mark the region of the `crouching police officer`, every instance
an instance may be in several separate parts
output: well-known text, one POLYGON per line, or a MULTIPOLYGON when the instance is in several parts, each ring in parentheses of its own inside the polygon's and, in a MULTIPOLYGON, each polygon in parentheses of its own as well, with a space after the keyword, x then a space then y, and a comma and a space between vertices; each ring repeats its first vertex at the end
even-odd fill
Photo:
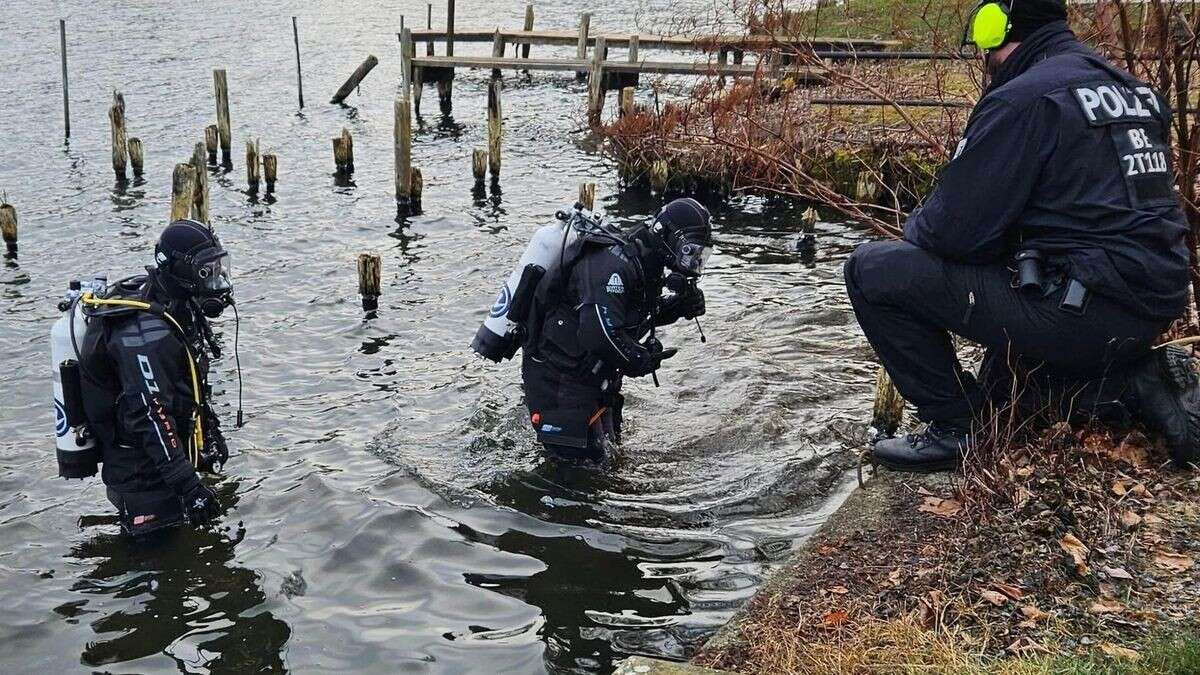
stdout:
POLYGON ((118 510, 123 530, 138 537, 188 521, 200 525, 218 514, 217 496, 201 479, 197 471, 219 472, 229 455, 209 399, 211 392, 207 381, 209 357, 221 355, 208 322, 233 303, 229 256, 209 227, 191 220, 178 220, 165 228, 155 249, 155 266, 145 268, 148 273, 119 282, 98 297, 84 296, 82 301, 89 325, 80 345, 81 381, 86 418, 99 446, 108 498, 118 510))
POLYGON ((623 402, 621 378, 651 375, 678 350, 664 348, 654 335, 654 329, 685 318, 692 319, 705 314, 704 294, 696 285, 711 249, 711 224, 708 209, 687 197, 667 203, 651 225, 637 228, 623 238, 609 234, 587 237, 573 260, 564 261, 557 276, 540 295, 545 304, 531 329, 523 352, 522 373, 531 422, 545 448, 561 457, 602 460, 607 443, 620 440, 623 402), (664 285, 674 292, 664 297, 664 285))
POLYGON ((924 433, 877 441, 872 454, 884 466, 915 470, 952 469, 970 446, 971 421, 980 411, 985 394, 956 359, 951 332, 982 344, 1003 363, 1006 354, 1080 383, 1101 377, 1123 383, 1123 401, 1147 426, 1164 434, 1175 461, 1188 462, 1200 458, 1200 387, 1186 354, 1172 348, 1149 351, 1158 337, 1184 310, 1188 278, 1187 225, 1174 191, 1169 144, 1171 113, 1161 95, 1081 44, 1067 26, 1064 0, 1018 0, 980 3, 970 21, 970 40, 985 51, 990 83, 972 113, 953 157, 926 201, 905 223, 903 241, 865 243, 849 259, 845 272, 848 293, 860 325, 899 390, 928 425, 924 433))

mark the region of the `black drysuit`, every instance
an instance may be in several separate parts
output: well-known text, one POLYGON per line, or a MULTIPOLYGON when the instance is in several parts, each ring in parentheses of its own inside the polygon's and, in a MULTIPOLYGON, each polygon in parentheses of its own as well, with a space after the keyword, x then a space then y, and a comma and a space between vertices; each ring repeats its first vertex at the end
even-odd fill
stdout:
POLYGON ((992 362, 1016 360, 1074 380, 1119 379, 1121 370, 1141 355, 1185 305, 1188 256, 1184 242, 1187 226, 1172 185, 1169 142, 1171 112, 1163 98, 1080 43, 1062 21, 1038 29, 1012 53, 972 113, 953 159, 944 169, 932 193, 905 224, 903 240, 860 245, 845 265, 847 289, 861 327, 900 391, 925 421, 960 421, 972 417, 984 397, 972 378, 961 370, 950 339, 951 332, 987 346, 992 362), (1032 292, 1013 287, 1012 255, 1027 248, 1045 257, 1043 288, 1032 292), (1088 290, 1083 310, 1060 307, 1072 279, 1088 290))
POLYGON ((623 401, 620 391, 623 377, 648 375, 656 366, 656 358, 638 342, 654 328, 680 319, 678 296, 663 297, 663 265, 659 258, 636 241, 620 244, 602 240, 586 242, 573 263, 566 263, 557 280, 549 280, 539 292, 537 325, 523 351, 522 370, 527 408, 539 440, 551 451, 563 457, 602 458, 606 440, 619 441, 623 401))
MULTIPOLYGON (((183 336, 164 319, 149 312, 132 309, 90 319, 88 329, 80 347, 86 374, 82 379, 86 415, 101 448, 102 474, 109 500, 118 508, 123 527, 137 536, 182 522, 184 515, 180 498, 200 480, 188 454, 192 446, 194 400, 191 370, 183 336)), ((198 339, 190 333, 187 341, 199 358, 197 377, 203 390, 207 374, 207 362, 198 339)), ((171 308, 171 313, 189 333, 194 331, 196 318, 183 305, 171 308)), ((219 432, 211 422, 204 431, 211 437, 219 432)))

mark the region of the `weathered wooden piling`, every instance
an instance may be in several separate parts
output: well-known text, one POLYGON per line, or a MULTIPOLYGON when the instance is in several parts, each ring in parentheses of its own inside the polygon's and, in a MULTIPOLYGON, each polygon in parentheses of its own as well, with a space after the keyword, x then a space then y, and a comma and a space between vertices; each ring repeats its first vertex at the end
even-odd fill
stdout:
POLYGON ((264 178, 266 185, 266 190, 269 194, 274 192, 277 179, 278 162, 277 155, 273 153, 269 153, 262 156, 264 178))
POLYGON ((894 434, 902 422, 905 404, 904 400, 899 393, 886 370, 881 365, 877 371, 876 392, 874 401, 871 426, 879 433, 885 436, 890 436, 894 434))
POLYGON ((121 181, 126 179, 127 156, 128 152, 125 121, 125 106, 123 96, 114 90, 112 103, 109 110, 111 142, 112 148, 112 166, 117 179, 121 181))
MULTIPOLYGON (((493 49, 492 54, 493 58, 503 58, 505 50, 505 42, 498 27, 493 34, 493 49)), ((494 80, 503 77, 499 68, 493 68, 491 76, 494 80)))
POLYGON ((70 139, 70 119, 68 75, 66 42, 65 31, 65 19, 60 19, 59 23, 60 27, 60 46, 63 100, 65 137, 70 139))
MULTIPOLYGON (((587 57, 587 51, 589 36, 591 13, 583 12, 580 18, 579 34, 577 46, 577 60, 585 60, 587 57)), ((577 79, 584 79, 588 73, 581 71, 577 71, 576 74, 577 79)))
POLYGON ((259 160, 259 147, 256 141, 246 140, 246 158, 247 184, 249 192, 256 193, 259 188, 261 177, 261 168, 259 160))
POLYGON ((473 150, 472 157, 472 171, 476 186, 482 185, 486 178, 488 159, 488 154, 486 150, 477 148, 473 150))
POLYGON ((589 123, 595 126, 600 124, 602 116, 606 90, 603 71, 604 55, 607 48, 605 36, 597 36, 594 50, 589 83, 589 123))
POLYGON ((208 177, 206 159, 206 147, 204 143, 195 143, 191 164, 194 170, 194 187, 192 209, 192 218, 204 224, 210 223, 210 206, 208 177))
POLYGON ((446 56, 454 56, 455 9, 455 0, 447 0, 447 6, 446 29, 447 34, 446 39, 446 56))
POLYGON ((339 175, 348 175, 354 172, 354 162, 353 139, 347 128, 343 127, 340 135, 332 139, 332 143, 336 172, 339 175))
POLYGON ((129 158, 129 162, 134 176, 139 177, 143 175, 144 161, 144 151, 142 141, 136 137, 132 137, 127 140, 127 147, 129 158))
MULTIPOLYGON (((534 8, 533 4, 526 4, 523 29, 524 32, 532 32, 534 27, 534 8)), ((521 46, 521 58, 528 59, 530 58, 531 45, 528 42, 521 46)), ((529 73, 526 69, 525 73, 529 73)))
POLYGON ((170 211, 170 222, 190 218, 192 213, 195 187, 195 168, 189 163, 180 163, 175 166, 172 175, 172 193, 170 211))
POLYGON ((229 106, 229 96, 227 78, 227 73, 225 69, 215 69, 213 72, 215 97, 217 110, 217 126, 219 137, 219 143, 222 155, 222 163, 227 166, 231 166, 232 162, 231 125, 229 106))
POLYGON ((0 234, 6 246, 7 254, 11 257, 16 257, 18 250, 18 222, 17 213, 15 207, 10 204, 4 203, 0 203, 0 234))
POLYGON ((578 200, 587 210, 594 210, 596 187, 596 183, 579 183, 579 195, 578 200))
POLYGON ((298 36, 297 17, 293 16, 292 18, 295 52, 298 89, 299 107, 303 110, 304 104, 301 65, 300 52, 298 36))
POLYGON ((412 130, 412 114, 409 99, 402 95, 394 101, 394 154, 395 196, 398 204, 403 205, 410 203, 412 181, 412 158, 411 154, 412 130))
POLYGON ((498 178, 501 168, 501 150, 503 125, 502 120, 501 97, 501 82, 495 80, 490 83, 487 100, 488 158, 489 170, 493 178, 498 178))
POLYGON ((378 299, 381 294, 381 259, 379 255, 367 253, 363 253, 358 256, 357 265, 359 288, 363 311, 372 312, 378 310, 378 299))
POLYGON ((207 160, 209 164, 216 164, 217 160, 218 140, 218 129, 217 125, 210 125, 205 128, 205 144, 207 152, 207 160))
POLYGON ((669 177, 669 168, 667 162, 663 160, 656 160, 650 165, 649 177, 650 183, 653 190, 660 193, 665 191, 669 177))
POLYGON ((629 38, 628 55, 628 61, 631 63, 635 63, 639 62, 640 35, 636 34, 631 34, 629 38))
POLYGON ((409 195, 410 204, 415 207, 419 207, 421 203, 423 194, 423 174, 419 168, 413 167, 411 171, 409 195))
POLYGON ((361 82, 378 64, 378 59, 373 55, 369 55, 364 61, 347 79, 337 91, 331 99, 330 103, 335 104, 340 104, 348 97, 361 82))
POLYGON ((420 116, 420 103, 423 95, 424 75, 424 69, 412 66, 412 60, 415 56, 415 43, 410 30, 406 28, 401 32, 401 53, 402 75, 405 81, 402 85, 402 89, 410 98, 415 114, 420 116))
POLYGON ((440 79, 437 83, 437 88, 439 99, 439 106, 442 114, 447 115, 451 114, 452 110, 452 97, 453 81, 451 72, 451 77, 440 79))
POLYGON ((635 103, 635 91, 634 87, 625 87, 621 89, 620 108, 620 116, 623 117, 633 114, 635 103))

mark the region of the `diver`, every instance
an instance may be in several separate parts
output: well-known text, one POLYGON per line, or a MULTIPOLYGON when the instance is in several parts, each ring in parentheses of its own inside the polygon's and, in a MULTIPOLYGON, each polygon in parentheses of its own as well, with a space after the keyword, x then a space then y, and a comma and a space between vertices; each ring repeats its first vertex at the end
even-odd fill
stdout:
POLYGON ((621 393, 623 377, 654 376, 663 362, 677 354, 677 349, 664 349, 654 330, 682 319, 694 319, 705 314, 705 296, 697 285, 712 246, 711 218, 707 209, 692 198, 676 199, 662 208, 652 223, 623 233, 577 207, 573 215, 559 214, 573 223, 565 228, 553 225, 540 229, 472 345, 479 354, 496 361, 513 356, 517 347, 523 348, 522 377, 531 422, 543 447, 560 458, 601 460, 609 444, 620 441, 624 398, 621 393), (513 322, 506 330, 503 318, 513 322))
POLYGON ((165 227, 155 248, 155 264, 139 275, 75 297, 87 325, 82 335, 70 335, 79 360, 79 381, 85 421, 98 449, 107 497, 118 510, 122 529, 136 538, 187 522, 198 526, 220 513, 216 495, 201 478, 200 472, 219 473, 228 458, 228 449, 212 404, 208 375, 210 358, 221 356, 209 322, 233 304, 230 257, 210 227, 191 220, 178 220, 165 227))
MULTIPOLYGON (((952 333, 986 346, 991 374, 1007 371, 1016 362, 1081 387, 1106 384, 1125 413, 1164 435, 1173 458, 1179 465, 1200 460, 1200 383, 1188 353, 1179 347, 1151 348, 1188 303, 1188 226, 1173 185, 1170 108, 1161 95, 1081 43, 1069 28, 1065 0, 983 0, 968 22, 968 39, 984 52, 990 81, 969 118, 963 136, 929 197, 905 222, 902 241, 871 242, 857 248, 845 266, 846 288, 859 324, 898 389, 928 425, 922 432, 875 442, 873 459, 890 468, 925 471, 953 469, 974 445, 972 430, 993 394, 1008 391, 964 372, 957 358, 952 333)), ((1062 400, 1081 409, 1073 396, 1062 400)))

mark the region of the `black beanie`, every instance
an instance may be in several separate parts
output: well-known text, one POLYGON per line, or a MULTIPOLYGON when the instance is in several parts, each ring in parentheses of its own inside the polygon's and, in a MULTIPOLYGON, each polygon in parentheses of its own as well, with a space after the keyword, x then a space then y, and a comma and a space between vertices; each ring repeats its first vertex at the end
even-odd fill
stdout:
POLYGON ((1065 0, 1011 0, 1010 18, 1011 28, 1007 42, 1020 42, 1027 38, 1040 28, 1055 21, 1063 21, 1067 19, 1065 0))

